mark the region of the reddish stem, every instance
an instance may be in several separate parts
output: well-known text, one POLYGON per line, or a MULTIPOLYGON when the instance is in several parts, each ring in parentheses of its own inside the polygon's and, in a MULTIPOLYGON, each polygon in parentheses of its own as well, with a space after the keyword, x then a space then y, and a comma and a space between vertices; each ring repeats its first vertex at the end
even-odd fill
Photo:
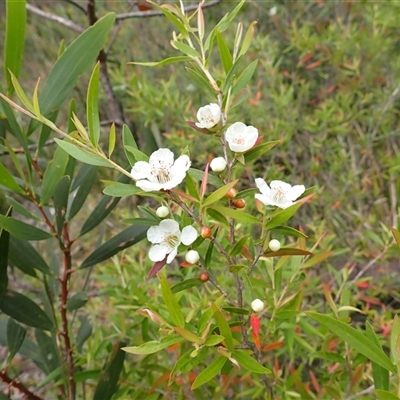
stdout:
POLYGON ((6 370, 2 370, 1 372, 0 370, 0 379, 4 382, 20 391, 21 392, 28 398, 31 400, 44 400, 44 399, 38 396, 33 393, 20 382, 17 380, 11 378, 7 375, 6 370))

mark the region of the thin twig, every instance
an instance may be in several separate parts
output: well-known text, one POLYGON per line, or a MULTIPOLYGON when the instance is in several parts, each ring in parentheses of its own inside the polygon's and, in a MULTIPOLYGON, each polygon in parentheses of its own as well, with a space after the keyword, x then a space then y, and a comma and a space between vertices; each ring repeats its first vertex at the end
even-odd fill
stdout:
POLYGON ((364 266, 360 272, 352 279, 353 282, 356 281, 362 277, 367 270, 375 264, 377 260, 378 260, 386 253, 387 249, 385 248, 384 250, 380 252, 380 253, 364 266))
POLYGON ((86 10, 79 4, 71 0, 63 0, 66 2, 72 5, 81 11, 85 14, 86 14, 86 10))
MULTIPOLYGON (((116 17, 116 20, 123 20, 133 18, 144 18, 160 16, 165 15, 160 11, 155 11, 149 10, 151 11, 137 11, 118 14, 116 17)), ((202 9, 214 6, 220 3, 223 0, 212 0, 202 5, 202 9)), ((185 12, 197 10, 196 9, 198 8, 198 4, 197 4, 186 7, 185 12)))
POLYGON ((7 383, 10 387, 14 387, 15 388, 25 395, 27 399, 34 400, 44 400, 44 399, 38 396, 33 393, 20 382, 17 380, 11 378, 7 375, 6 370, 2 370, 1 372, 0 370, 0 378, 3 382, 7 383))
POLYGON ((26 9, 34 14, 35 14, 42 17, 59 23, 59 24, 64 26, 77 32, 82 33, 84 30, 84 28, 72 21, 51 13, 42 10, 32 5, 27 3, 26 5, 26 9))

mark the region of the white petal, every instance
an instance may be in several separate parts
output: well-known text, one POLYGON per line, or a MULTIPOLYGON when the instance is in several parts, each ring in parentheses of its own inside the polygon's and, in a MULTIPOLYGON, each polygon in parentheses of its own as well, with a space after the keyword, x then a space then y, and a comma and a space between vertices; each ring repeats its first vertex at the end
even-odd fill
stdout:
POLYGON ((189 225, 189 226, 184 227, 181 234, 181 242, 185 245, 189 245, 191 244, 197 239, 198 235, 197 231, 193 226, 189 225))
POLYGON ((133 166, 131 170, 131 175, 134 180, 138 180, 147 178, 149 175, 151 171, 151 167, 149 163, 144 161, 137 161, 133 166))
POLYGON ((202 129, 207 128, 208 124, 205 124, 201 122, 196 122, 195 124, 197 127, 202 129))
POLYGON ((305 192, 305 186, 303 185, 294 185, 289 191, 286 197, 289 200, 295 201, 293 200, 295 200, 305 192))
POLYGON ((245 130, 246 126, 244 123, 240 122, 235 122, 237 123, 232 124, 227 130, 225 134, 226 139, 228 142, 233 140, 238 136, 245 130))
POLYGON ((160 184, 162 190, 169 190, 176 187, 177 186, 183 181, 186 175, 186 172, 181 172, 173 177, 171 180, 162 184, 160 184))
POLYGON ((171 253, 170 252, 167 258, 166 263, 169 264, 174 260, 177 254, 177 248, 173 249, 171 253))
POLYGON ((266 196, 270 196, 271 195, 271 191, 270 188, 266 182, 261 178, 256 178, 255 181, 256 185, 262 194, 266 196))
POLYGON ((163 240, 165 236, 165 234, 163 230, 157 225, 158 226, 153 226, 148 229, 147 234, 147 238, 150 242, 154 244, 161 243, 163 240))
POLYGON ((275 180, 270 182, 270 187, 273 188, 280 188, 285 191, 288 192, 291 190, 292 186, 289 184, 285 182, 279 180, 275 180))
POLYGON ((157 244, 151 248, 148 254, 151 261, 155 262, 163 260, 167 254, 167 249, 165 246, 159 245, 157 244))
POLYGON ((273 206, 278 205, 268 196, 267 196, 260 194, 255 194, 255 198, 262 202, 265 205, 269 205, 273 206))
POLYGON ((179 223, 172 219, 165 219, 160 222, 159 227, 165 235, 166 233, 167 235, 172 233, 175 234, 178 232, 180 232, 179 227, 179 223))
POLYGON ((276 204, 279 208, 284 209, 285 209, 293 205, 294 203, 293 201, 287 200, 286 199, 285 203, 280 204, 276 204))
POLYGON ((228 128, 225 134, 225 137, 231 150, 237 152, 243 152, 248 150, 253 147, 257 140, 258 136, 258 131, 255 127, 251 126, 247 126, 241 122, 236 122, 228 128))
POLYGON ((191 162, 188 156, 186 155, 182 155, 176 159, 174 164, 171 168, 171 171, 185 171, 185 172, 190 168, 191 162))
POLYGON ((153 191, 158 191, 162 189, 162 184, 151 182, 148 180, 139 180, 135 182, 136 186, 137 186, 144 191, 148 192, 153 191))
POLYGON ((172 151, 168 149, 164 148, 161 148, 156 151, 152 153, 150 157, 149 162, 153 167, 159 168, 159 167, 168 169, 169 168, 173 165, 174 161, 174 155, 172 151))

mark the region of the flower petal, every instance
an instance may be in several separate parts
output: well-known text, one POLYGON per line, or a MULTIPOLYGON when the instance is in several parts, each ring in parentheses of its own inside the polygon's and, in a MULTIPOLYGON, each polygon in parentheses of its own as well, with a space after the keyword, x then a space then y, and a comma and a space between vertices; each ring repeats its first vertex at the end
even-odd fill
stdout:
POLYGON ((158 191, 162 189, 163 187, 163 185, 159 183, 155 182, 151 182, 148 180, 139 180, 135 182, 136 186, 143 190, 144 191, 148 192, 153 191, 158 191))
POLYGON ((173 165, 174 161, 174 155, 172 151, 168 149, 164 148, 161 148, 151 154, 149 161, 150 165, 154 167, 159 168, 167 169, 171 167, 173 165))
POLYGON ((149 163, 144 161, 137 161, 133 166, 131 170, 131 175, 134 180, 138 180, 147 178, 149 175, 151 171, 151 167, 149 163))
POLYGON ((293 201, 295 200, 302 195, 305 191, 305 186, 303 185, 296 185, 292 187, 287 194, 286 198, 293 201))
POLYGON ((271 199, 271 197, 261 194, 255 194, 255 198, 262 202, 265 205, 269 205, 274 206, 278 205, 271 199))
POLYGON ((170 255, 168 255, 166 263, 169 264, 174 260, 177 254, 177 248, 176 248, 174 249, 173 249, 171 253, 168 254, 170 255))
POLYGON ((164 231, 159 227, 161 226, 155 225, 157 226, 152 226, 148 229, 147 234, 147 238, 151 243, 156 244, 161 243, 164 239, 165 235, 164 231))
POLYGON ((164 234, 165 235, 172 234, 176 234, 178 231, 180 234, 179 223, 172 219, 165 219, 160 222, 159 227, 164 234))
POLYGON ((151 261, 155 262, 163 260, 167 254, 168 249, 164 246, 157 244, 151 248, 148 254, 151 261))
POLYGON ((274 180, 270 182, 270 187, 273 188, 280 188, 286 192, 286 193, 290 191, 292 187, 291 185, 287 183, 280 180, 274 180))
POLYGON ((182 229, 181 238, 181 242, 185 245, 189 245, 191 244, 197 239, 198 235, 197 231, 193 226, 189 225, 190 226, 187 226, 182 229))
POLYGON ((270 188, 266 182, 261 178, 256 178, 255 181, 257 187, 263 195, 268 196, 272 195, 271 194, 271 192, 270 188))

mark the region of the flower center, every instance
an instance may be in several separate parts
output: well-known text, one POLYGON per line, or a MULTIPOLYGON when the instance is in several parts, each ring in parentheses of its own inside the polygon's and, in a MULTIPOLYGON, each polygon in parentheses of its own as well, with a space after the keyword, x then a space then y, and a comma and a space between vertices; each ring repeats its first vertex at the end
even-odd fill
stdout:
POLYGON ((272 189, 273 194, 272 195, 273 200, 277 203, 280 204, 284 203, 286 200, 286 196, 287 192, 281 187, 277 187, 272 189))
POLYGON ((175 233, 171 233, 164 238, 164 242, 171 248, 173 249, 177 247, 180 243, 180 239, 179 235, 175 233))
POLYGON ((245 138, 241 136, 237 137, 234 140, 235 143, 240 145, 244 145, 245 143, 245 138))
POLYGON ((170 171, 164 168, 153 168, 151 174, 156 180, 159 183, 165 183, 170 181, 171 180, 170 171))
POLYGON ((207 124, 211 124, 211 122, 214 126, 215 125, 215 121, 212 115, 207 115, 202 117, 202 121, 207 124))

